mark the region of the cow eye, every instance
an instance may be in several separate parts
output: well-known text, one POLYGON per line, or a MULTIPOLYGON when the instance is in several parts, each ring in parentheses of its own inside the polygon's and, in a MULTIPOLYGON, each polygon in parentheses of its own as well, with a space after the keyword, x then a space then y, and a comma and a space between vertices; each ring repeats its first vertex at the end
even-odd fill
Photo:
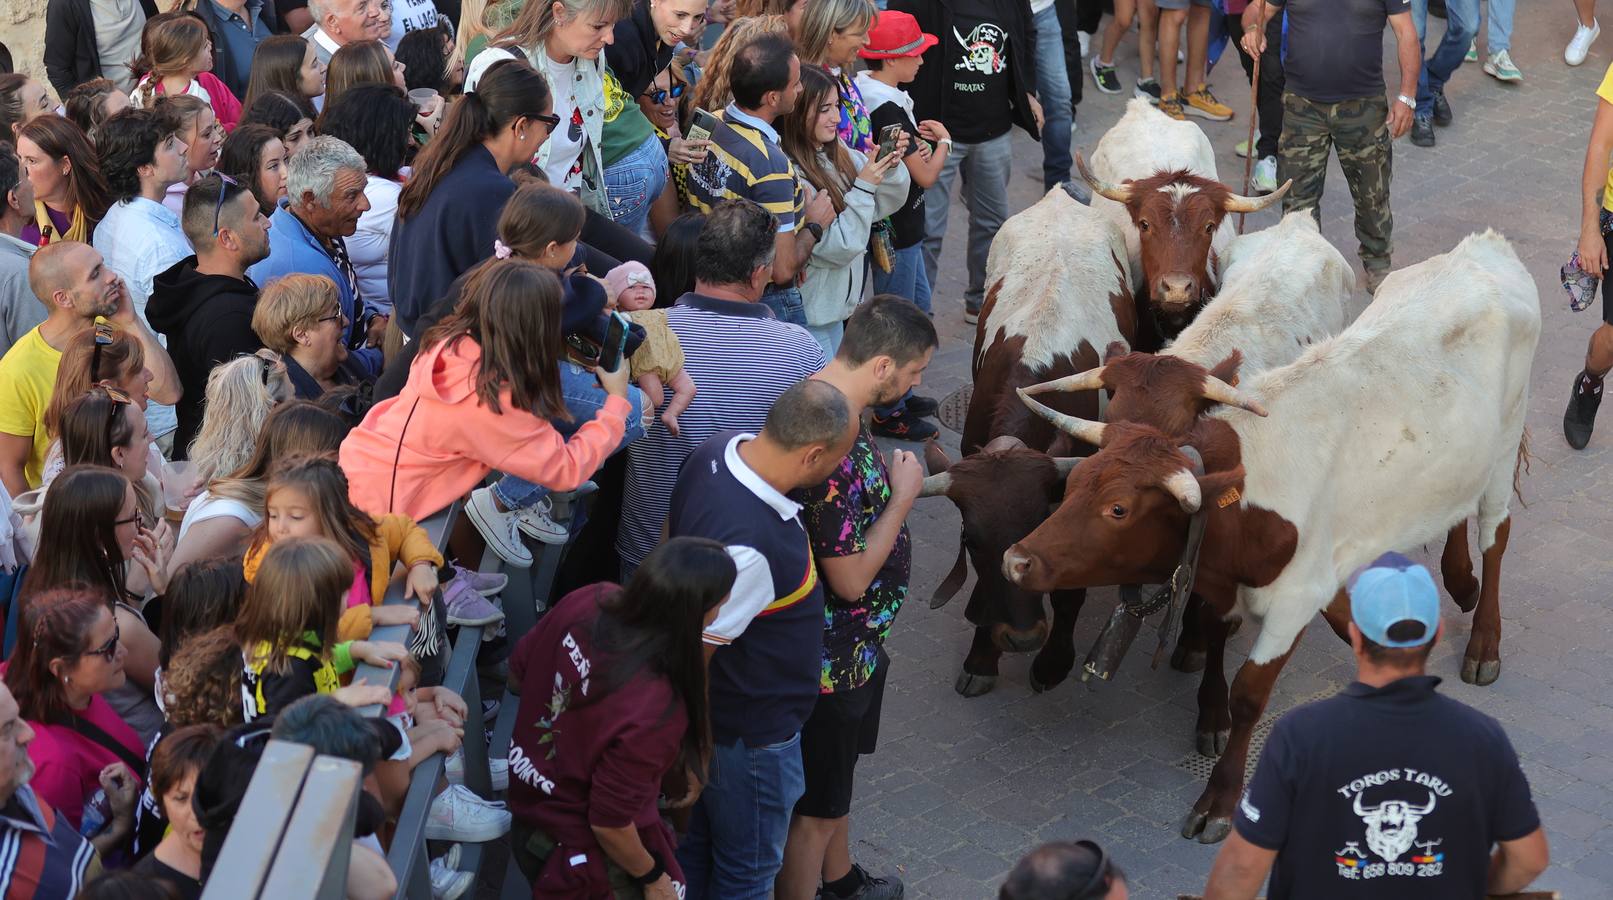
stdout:
POLYGON ((1125 517, 1127 513, 1126 509, 1123 505, 1116 503, 1111 506, 1109 513, 1114 519, 1121 519, 1125 517))
POLYGON ((1211 234, 1215 231, 1215 226, 1212 222, 1205 225, 1204 230, 1206 234, 1211 234))
POLYGON ((1150 230, 1150 225, 1146 219, 1140 219, 1138 222, 1138 227, 1141 232, 1146 232, 1150 230))

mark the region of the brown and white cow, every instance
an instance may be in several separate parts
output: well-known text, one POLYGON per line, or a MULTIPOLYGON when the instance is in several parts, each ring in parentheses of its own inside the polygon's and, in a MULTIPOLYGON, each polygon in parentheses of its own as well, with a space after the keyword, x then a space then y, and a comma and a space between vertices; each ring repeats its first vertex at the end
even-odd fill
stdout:
POLYGON ((1127 244, 1133 292, 1144 301, 1140 307, 1148 313, 1141 322, 1138 348, 1153 351, 1178 333, 1218 289, 1219 259, 1235 235, 1228 212, 1254 212, 1272 205, 1288 190, 1288 183, 1264 197, 1252 198, 1234 194, 1217 179, 1213 147, 1197 124, 1171 119, 1145 101, 1133 99, 1122 119, 1101 138, 1090 169, 1080 154, 1075 155, 1079 172, 1094 189, 1093 208, 1120 228, 1127 244))
MULTIPOLYGON (((1520 462, 1531 365, 1541 326, 1536 286, 1508 243, 1492 231, 1466 239, 1452 251, 1391 275, 1363 315, 1340 335, 1310 349, 1292 364, 1249 378, 1241 396, 1270 412, 1266 417, 1220 408, 1201 417, 1186 435, 1170 436, 1150 426, 1089 422, 1040 408, 1065 431, 1102 449, 1071 471, 1062 505, 1039 529, 1004 554, 1003 575, 1026 590, 1075 589, 1108 584, 1162 581, 1175 566, 1190 515, 1204 507, 1207 520, 1195 589, 1218 614, 1259 620, 1262 628, 1231 689, 1230 710, 1200 703, 1199 747, 1219 745, 1216 732, 1231 728, 1225 750, 1182 828, 1183 835, 1211 843, 1226 836, 1242 782, 1251 732, 1299 635, 1319 611, 1341 632, 1349 618, 1340 587, 1351 572, 1386 550, 1404 550, 1446 535, 1476 512, 1484 577, 1462 670, 1463 679, 1488 684, 1499 672, 1499 571, 1510 530, 1509 506, 1520 462), (1180 447, 1193 446, 1203 456, 1206 474, 1196 477, 1180 447)), ((1191 378, 1153 385, 1153 391, 1202 392, 1207 381, 1201 369, 1191 378)), ((1452 565, 1446 552, 1446 585, 1459 598, 1473 575, 1452 565)), ((1225 630, 1212 636, 1211 666, 1218 666, 1225 630)))

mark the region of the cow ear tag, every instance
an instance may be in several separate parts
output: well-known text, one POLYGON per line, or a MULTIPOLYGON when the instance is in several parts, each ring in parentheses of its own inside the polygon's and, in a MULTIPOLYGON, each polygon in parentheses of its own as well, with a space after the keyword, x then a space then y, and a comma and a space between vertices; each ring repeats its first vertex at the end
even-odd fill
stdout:
POLYGON ((1241 494, 1236 486, 1232 486, 1227 488, 1217 499, 1217 507, 1223 509, 1240 500, 1241 494))

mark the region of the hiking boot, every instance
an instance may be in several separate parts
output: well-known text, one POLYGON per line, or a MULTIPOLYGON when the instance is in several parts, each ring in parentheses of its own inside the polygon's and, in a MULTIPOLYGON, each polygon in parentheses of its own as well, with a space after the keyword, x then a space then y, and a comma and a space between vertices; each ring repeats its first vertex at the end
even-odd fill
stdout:
POLYGON ((1094 83, 1101 92, 1108 94, 1117 94, 1121 92, 1122 85, 1114 65, 1102 63, 1098 58, 1094 57, 1088 62, 1094 83))
POLYGON ((1508 50, 1502 50, 1490 56, 1483 66, 1484 72, 1503 82, 1518 82, 1524 79, 1521 71, 1512 63, 1508 50))
POLYGON ((1215 121, 1227 121, 1233 117, 1233 110, 1218 100, 1206 85, 1184 95, 1183 113, 1215 121))
POLYGON ((939 435, 939 427, 920 417, 908 413, 904 413, 885 418, 876 415, 872 417, 870 429, 873 434, 891 439, 921 443, 939 435))
POLYGON ((1599 22, 1594 19, 1592 25, 1588 27, 1578 23, 1575 34, 1565 50, 1564 57, 1567 66, 1577 66, 1584 63, 1591 45, 1596 40, 1600 33, 1599 22))
POLYGON ((1377 291, 1389 273, 1389 269, 1364 269, 1364 287, 1370 295, 1375 295, 1377 291))
POLYGON ((1434 124, 1443 127, 1450 125, 1453 120, 1453 113, 1444 92, 1439 92, 1434 94, 1432 117, 1434 124))
POLYGON ((1603 378, 1582 370, 1576 378, 1574 390, 1563 418, 1563 431, 1568 444, 1575 450, 1581 450, 1587 445, 1592 435, 1595 418, 1603 391, 1603 378))
POLYGON ((534 539, 546 544, 564 544, 569 536, 568 526, 557 522, 551 517, 552 505, 550 497, 546 496, 537 503, 516 512, 516 524, 521 532, 534 539))
POLYGON ((1175 120, 1185 121, 1184 109, 1178 94, 1173 94, 1167 97, 1162 97, 1157 104, 1159 110, 1175 120))
POLYGON ((441 592, 446 611, 447 624, 463 626, 482 626, 491 624, 504 618, 504 613, 474 588, 469 578, 462 578, 456 574, 454 578, 441 586, 441 592))
POLYGON ((1477 62, 1479 58, 1476 46, 1476 39, 1471 42, 1463 61, 1467 63, 1477 62))
POLYGON ((475 873, 456 870, 440 859, 430 861, 429 869, 432 900, 457 900, 468 892, 475 883, 475 873))
POLYGON ((474 843, 496 840, 509 832, 512 816, 502 801, 484 800, 462 785, 450 785, 432 801, 425 828, 425 839, 469 842, 474 843))
POLYGON ((1134 93, 1135 97, 1146 100, 1157 106, 1162 96, 1161 88, 1156 78, 1137 79, 1134 93))
POLYGON ((1277 189, 1277 160, 1275 156, 1268 156, 1259 160, 1253 169, 1252 184, 1255 191, 1259 194, 1269 194, 1277 189))
POLYGON ((904 408, 907 414, 922 418, 928 418, 936 416, 939 412, 940 404, 938 400, 934 398, 915 394, 910 396, 906 400, 904 408))
MULTIPOLYGON (((496 758, 489 755, 488 760, 491 786, 494 791, 504 791, 508 789, 509 766, 507 758, 496 758)), ((463 751, 461 748, 445 759, 444 776, 450 784, 463 784, 465 763, 463 751)))
POLYGON ((1412 144, 1421 147, 1433 147, 1436 142, 1433 126, 1432 117, 1427 115, 1418 114, 1414 118, 1410 134, 1412 144))
POLYGON ((896 876, 878 877, 872 876, 859 864, 853 864, 852 873, 858 877, 860 884, 851 894, 839 894, 828 890, 826 885, 821 895, 826 900, 901 900, 904 895, 904 885, 896 876))
POLYGON ((491 487, 483 487, 472 492, 469 501, 465 504, 464 511, 483 538, 489 548, 506 564, 519 568, 529 568, 533 563, 533 556, 521 537, 521 532, 517 525, 517 511, 499 510, 491 487))

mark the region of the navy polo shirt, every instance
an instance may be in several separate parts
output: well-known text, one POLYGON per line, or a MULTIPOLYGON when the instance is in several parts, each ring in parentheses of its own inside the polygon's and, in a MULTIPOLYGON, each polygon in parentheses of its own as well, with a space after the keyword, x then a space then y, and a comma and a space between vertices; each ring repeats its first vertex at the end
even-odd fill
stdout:
POLYGON ((253 57, 260 42, 272 36, 273 32, 261 13, 264 0, 249 0, 243 7, 244 17, 208 0, 198 0, 209 7, 219 26, 213 33, 227 45, 217 56, 229 68, 214 72, 237 96, 243 98, 250 81, 250 73, 253 57))
POLYGON ((673 492, 668 520, 668 535, 705 537, 723 543, 739 569, 734 587, 703 635, 704 642, 717 646, 709 667, 710 714, 714 740, 726 744, 741 739, 750 748, 785 741, 797 734, 817 702, 824 629, 824 602, 807 534, 799 520, 800 506, 763 481, 740 457, 737 449, 755 435, 731 432, 708 438, 686 460, 673 492))
POLYGON ((1529 836, 1540 824, 1527 782, 1506 733, 1496 720, 1434 691, 1440 678, 1414 675, 1377 688, 1354 682, 1333 698, 1300 707, 1284 716, 1274 727, 1233 821, 1238 833, 1253 844, 1277 852, 1267 896, 1273 900, 1349 898, 1424 900, 1484 897, 1492 845, 1529 836))

